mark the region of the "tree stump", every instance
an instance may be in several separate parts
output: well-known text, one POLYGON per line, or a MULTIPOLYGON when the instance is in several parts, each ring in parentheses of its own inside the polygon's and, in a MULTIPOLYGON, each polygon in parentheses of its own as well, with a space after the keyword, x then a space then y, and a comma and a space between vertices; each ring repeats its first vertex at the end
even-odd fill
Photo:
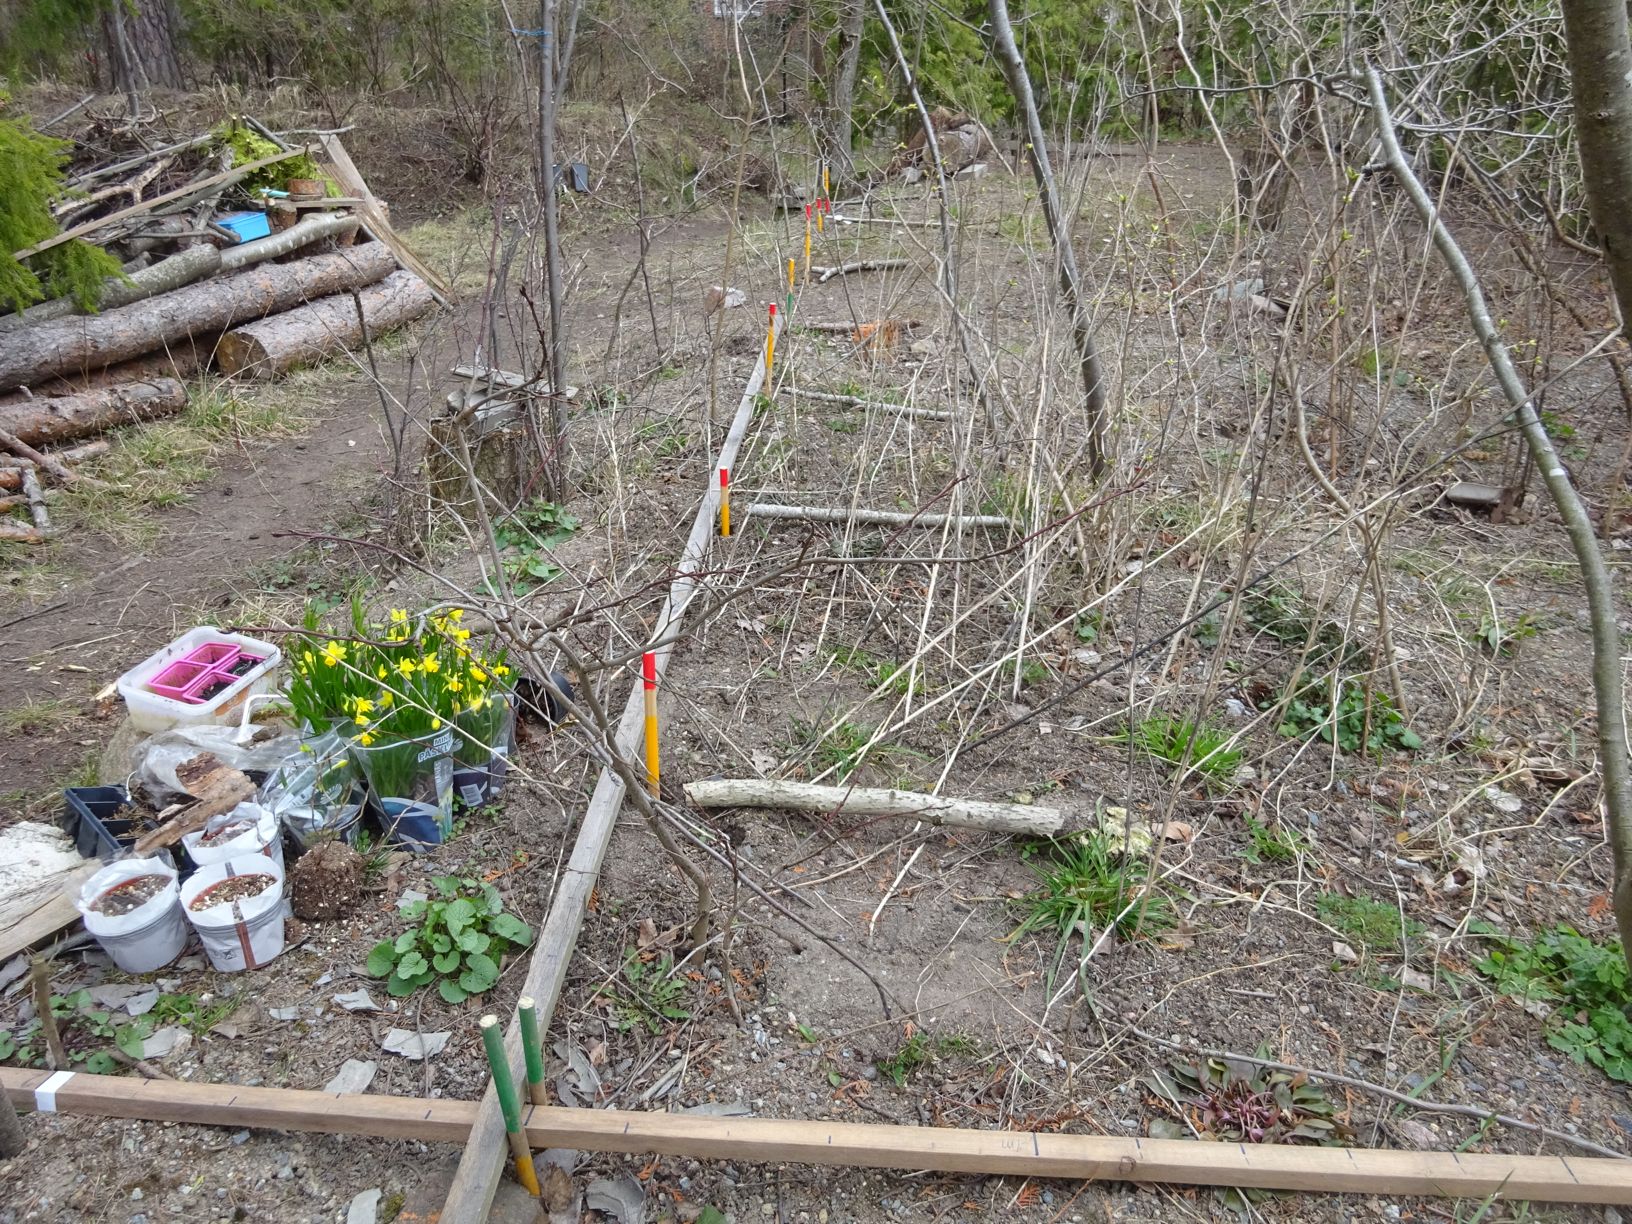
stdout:
POLYGON ((545 465, 539 441, 542 431, 532 395, 502 391, 493 393, 478 389, 470 394, 457 390, 448 396, 449 410, 432 420, 428 428, 424 464, 431 511, 450 510, 471 524, 479 521, 470 480, 467 475, 459 438, 469 450, 472 471, 485 498, 489 518, 496 518, 529 500, 543 488, 545 465))

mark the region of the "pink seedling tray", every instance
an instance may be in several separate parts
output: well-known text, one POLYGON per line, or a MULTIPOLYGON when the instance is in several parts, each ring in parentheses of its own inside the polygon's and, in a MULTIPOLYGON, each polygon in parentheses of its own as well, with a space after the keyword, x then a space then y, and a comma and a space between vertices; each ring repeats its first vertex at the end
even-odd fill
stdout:
POLYGON ((208 665, 186 659, 172 664, 157 675, 147 686, 154 693, 174 700, 191 701, 197 700, 186 695, 188 689, 210 670, 208 665))
POLYGON ((190 704, 203 704, 237 683, 264 660, 266 656, 250 654, 233 643, 210 642, 197 647, 182 659, 168 666, 146 685, 147 689, 157 695, 190 704))

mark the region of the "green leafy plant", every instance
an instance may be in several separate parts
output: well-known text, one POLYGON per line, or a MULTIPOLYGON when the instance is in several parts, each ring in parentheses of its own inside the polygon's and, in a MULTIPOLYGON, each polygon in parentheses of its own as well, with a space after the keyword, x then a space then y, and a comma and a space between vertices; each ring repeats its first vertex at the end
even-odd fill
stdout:
POLYGON ((438 897, 428 900, 417 900, 401 908, 404 916, 421 924, 377 944, 368 955, 365 969, 374 976, 387 979, 388 994, 403 998, 436 980, 441 996, 449 1003, 460 1003, 491 988, 498 981, 501 959, 507 951, 523 949, 533 941, 533 931, 524 921, 506 911, 501 896, 491 884, 467 878, 441 876, 433 881, 438 897))
POLYGON ((1197 775, 1214 787, 1229 788, 1240 769, 1245 754, 1233 746, 1230 732, 1195 720, 1168 715, 1156 715, 1142 720, 1111 737, 1113 742, 1130 743, 1150 757, 1168 763, 1184 776, 1197 775))
POLYGON ((1315 686, 1307 687, 1289 702, 1279 729, 1280 734, 1293 738, 1316 736, 1346 752, 1364 752, 1377 757, 1387 750, 1414 751, 1422 746, 1422 738, 1409 728, 1391 700, 1384 694, 1368 691, 1355 684, 1345 682, 1340 686, 1335 704, 1331 701, 1330 693, 1315 686))
MULTIPOLYGON (((1346 1133, 1322 1087, 1302 1074, 1265 1068, 1237 1060, 1211 1058, 1195 1061, 1180 1059, 1142 1078, 1169 1117, 1153 1120, 1148 1130, 1154 1137, 1240 1143, 1311 1143, 1327 1145, 1338 1143, 1346 1133)), ((1270 1058, 1267 1047, 1256 1052, 1261 1058, 1270 1058)))
POLYGON ((1526 1003, 1542 1002, 1554 1005, 1547 1019, 1547 1043, 1578 1062, 1589 1062, 1617 1082, 1632 1082, 1632 1025, 1628 1013, 1629 988, 1628 971, 1619 941, 1599 944, 1564 924, 1542 932, 1527 942, 1501 935, 1482 923, 1473 928, 1486 939, 1490 951, 1475 967, 1494 980, 1497 991, 1526 1003))
POLYGON ((675 975, 672 954, 666 953, 654 961, 645 960, 637 947, 626 947, 617 979, 599 988, 596 995, 605 999, 613 1012, 620 1032, 643 1026, 653 1035, 658 1035, 669 1022, 689 1020, 692 1012, 684 1005, 686 983, 675 975))
MULTIPOLYGON (((1242 1061, 1211 1058, 1195 1061, 1180 1059, 1141 1078, 1154 1095, 1152 1104, 1166 1115, 1151 1120, 1148 1131, 1153 1137, 1236 1143, 1270 1143, 1339 1146, 1352 1134, 1334 1115, 1334 1108, 1322 1087, 1302 1074, 1260 1067, 1242 1061)), ((1251 1207, 1280 1193, 1266 1189, 1216 1188, 1215 1197, 1242 1220, 1257 1218, 1251 1207)), ((1270 1058, 1267 1045, 1256 1051, 1259 1057, 1270 1058)))
POLYGON ((1376 952, 1399 952, 1406 940, 1419 938, 1425 929, 1421 923, 1404 915, 1397 906, 1364 896, 1350 896, 1337 893, 1325 893, 1316 898, 1316 911, 1321 920, 1342 934, 1351 942, 1376 952))
MULTIPOLYGON (((207 1005, 192 994, 161 993, 150 1010, 141 1016, 130 1017, 95 1006, 88 988, 65 995, 52 995, 49 1003, 69 1061, 94 1074, 116 1074, 122 1065, 108 1047, 114 1047, 129 1058, 142 1058, 144 1041, 158 1028, 175 1023, 201 1036, 237 1007, 238 1000, 231 995, 207 1005)), ((41 1021, 36 1016, 15 1033, 0 1030, 0 1060, 11 1060, 23 1065, 45 1065, 46 1052, 41 1021)))
POLYGON ((1073 619, 1073 633, 1078 641, 1091 645, 1098 641, 1105 628, 1105 617, 1102 611, 1096 609, 1079 612, 1073 619))
POLYGON ((515 511, 495 524, 494 533, 501 550, 508 553, 501 562, 512 588, 520 594, 551 581, 564 571, 544 553, 570 539, 580 525, 579 519, 560 505, 539 499, 515 511))
POLYGON ((1529 612, 1523 612, 1511 623, 1503 623, 1495 613, 1488 613, 1482 620, 1479 628, 1472 638, 1477 645, 1491 655, 1497 657, 1510 657, 1516 654, 1521 643, 1535 636, 1539 631, 1539 626, 1529 612))
POLYGON ((1277 824, 1271 825, 1249 816, 1246 821, 1249 842, 1240 854, 1242 858, 1253 864, 1291 862, 1310 850, 1309 839, 1296 830, 1277 824))
POLYGON ((903 1043, 894 1054, 878 1061, 876 1065, 881 1073, 885 1075, 898 1087, 903 1087, 910 1078, 933 1058, 932 1045, 922 1032, 913 1032, 903 1043))
POLYGON ((1190 636, 1201 645, 1209 649, 1214 649, 1222 642, 1223 623, 1215 610, 1203 617, 1190 628, 1190 636))
POLYGON ((1140 902, 1149 870, 1143 861, 1118 854, 1104 835, 1084 833, 1065 841, 1049 840, 1050 853, 1026 861, 1042 886, 1017 902, 1024 914, 1010 941, 1032 932, 1047 933, 1058 942, 1049 981, 1063 963, 1074 933, 1089 939, 1109 923, 1125 938, 1167 930, 1176 923, 1172 903, 1160 887, 1152 887, 1140 902))

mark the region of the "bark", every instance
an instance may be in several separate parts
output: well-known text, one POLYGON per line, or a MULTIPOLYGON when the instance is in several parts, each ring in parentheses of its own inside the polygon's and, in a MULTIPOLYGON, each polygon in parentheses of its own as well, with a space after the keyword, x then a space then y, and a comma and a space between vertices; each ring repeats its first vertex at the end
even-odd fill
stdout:
MULTIPOLYGON (((556 61, 553 47, 556 28, 556 0, 539 0, 540 58, 538 185, 544 224, 548 351, 545 355, 552 393, 565 386, 565 328, 562 312, 561 252, 558 223, 558 193, 555 182, 555 128, 559 102, 554 75, 556 61)), ((548 492, 558 500, 565 500, 565 458, 567 419, 564 398, 553 394, 549 411, 549 452, 546 457, 548 492)))
MULTIPOLYGON (((1522 430, 1575 553, 1586 594, 1593 645, 1593 681, 1606 828, 1613 858, 1613 906, 1628 965, 1632 969, 1632 763, 1625 722, 1621 644, 1614 588, 1587 511, 1576 492, 1541 422, 1491 314, 1473 269, 1441 219, 1429 195, 1415 175, 1397 140, 1381 81, 1375 69, 1368 69, 1368 84, 1375 118, 1387 161, 1432 235, 1432 241, 1463 291, 1472 327, 1522 430)), ((1608 62, 1626 65, 1626 57, 1605 56, 1608 62)), ((1624 45, 1626 26, 1623 12, 1620 29, 1624 45)))
MULTIPOLYGON (((223 335, 217 350, 217 365, 224 374, 268 377, 360 344, 363 337, 352 295, 343 292, 234 329, 223 335)), ((427 313, 435 303, 429 287, 411 272, 398 271, 358 293, 370 338, 377 337, 427 313)))
POLYGON ((25 1137, 16 1108, 8 1093, 0 1089, 0 1160, 9 1160, 20 1155, 25 1147, 25 1137))
POLYGON ((724 779, 686 783, 686 797, 701 808, 755 807, 862 816, 907 818, 933 825, 947 825, 1039 837, 1053 836, 1063 828, 1064 815, 1060 810, 1045 807, 951 798, 901 790, 818 785, 766 779, 724 779))
POLYGON ((0 389, 30 384, 54 375, 98 369, 145 353, 198 333, 218 331, 318 298, 376 282, 394 270, 396 260, 385 244, 374 243, 286 264, 257 267, 93 316, 58 321, 8 332, 0 343, 0 389))
POLYGON ((361 222, 355 214, 334 212, 307 216, 288 229, 253 241, 226 248, 220 252, 221 269, 226 272, 234 272, 261 262, 290 254, 324 239, 355 233, 361 222))
POLYGON ((99 434, 114 428, 174 415, 183 409, 188 399, 182 382, 165 377, 153 381, 91 391, 78 395, 39 399, 26 403, 0 408, 0 433, 10 433, 29 446, 44 447, 99 434))
POLYGON ((78 396, 93 391, 119 388, 129 384, 151 382, 161 379, 186 380, 210 365, 220 333, 205 332, 171 343, 164 350, 73 377, 53 377, 34 384, 30 391, 0 395, 0 410, 37 405, 42 399, 78 396))
POLYGON ((1626 0, 1563 0, 1562 7, 1574 104, 1575 128, 1589 210, 1610 276, 1624 329, 1632 323, 1632 209, 1627 208, 1632 196, 1632 43, 1626 0))
POLYGON ((1104 376, 1100 366, 1087 303, 1084 298, 1068 225, 1062 215, 1043 130, 1027 70, 1017 48, 1005 0, 987 0, 993 35, 993 49, 1025 123, 1026 153, 1038 186, 1040 203, 1056 254, 1061 294, 1070 316, 1073 340, 1077 350, 1089 427, 1088 450, 1091 473, 1096 480, 1103 476, 1107 465, 1107 411, 1104 376))
MULTIPOLYGON (((131 275, 128 280, 110 277, 105 280, 98 311, 113 309, 188 285, 216 274, 222 268, 219 249, 208 245, 200 245, 158 262, 131 275)), ((69 317, 80 312, 72 299, 64 297, 26 308, 22 313, 0 317, 0 333, 69 317)))

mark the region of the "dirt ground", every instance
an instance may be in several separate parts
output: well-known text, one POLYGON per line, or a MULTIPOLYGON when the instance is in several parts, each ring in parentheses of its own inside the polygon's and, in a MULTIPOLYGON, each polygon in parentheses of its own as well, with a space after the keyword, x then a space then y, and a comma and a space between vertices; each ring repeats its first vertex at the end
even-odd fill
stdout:
MULTIPOLYGON (((1033 540, 743 521, 712 558, 705 593, 721 597, 803 557, 817 561, 699 614, 664 684, 666 797, 692 778, 766 773, 1058 806, 1073 827, 1153 830, 1161 921, 1124 933, 1015 934, 1052 850, 984 832, 755 811, 691 815, 734 848, 738 877, 771 891, 825 942, 714 874, 731 937, 677 968, 693 899, 637 815, 623 814, 547 1041, 556 1098, 580 1106, 748 1111, 759 1116, 1136 1135, 1183 1116, 1146 1081, 1193 1048, 1236 1052, 1348 1076, 1325 1090, 1333 1117, 1355 1145, 1570 1153, 1568 1141, 1458 1113, 1405 1107, 1358 1084, 1509 1116, 1625 1154, 1632 1137, 1628 1088, 1546 1044, 1545 1021, 1492 990, 1470 919, 1522 936, 1565 922, 1607 940, 1609 859, 1592 779, 1590 644, 1561 528, 1538 503, 1500 525, 1447 507, 1436 494, 1447 480, 1496 476, 1510 457, 1500 441, 1415 475, 1399 422, 1474 369, 1450 295, 1431 287, 1423 318, 1397 317, 1387 352, 1417 372, 1378 417, 1405 492, 1383 556, 1395 649, 1421 749, 1355 753, 1281 735, 1263 711, 1296 657, 1273 615, 1302 616, 1312 640, 1328 619, 1377 658, 1362 542, 1313 488, 1278 423, 1254 423, 1268 325, 1214 303, 1243 270, 1215 252, 1230 180, 1211 149, 1168 146, 1150 171, 1128 149, 1099 160, 1083 199, 1093 267, 1131 262, 1146 275, 1105 283, 1099 305, 1126 395, 1116 428, 1130 463, 1101 508, 1033 540), (1244 755, 1224 786, 1179 778, 1117 736, 1153 712, 1194 710, 1238 736, 1244 755), (1233 583, 1248 539, 1253 573, 1275 564, 1280 603, 1212 632, 1169 632, 1233 583), (1483 652, 1469 638, 1525 614, 1532 631, 1511 653, 1483 652), (1208 270, 1164 301, 1161 280, 1194 254, 1208 270), (1132 206, 1161 227, 1113 225, 1132 206), (1249 486, 1260 449, 1272 474, 1249 486)), ((306 598, 409 602, 438 588, 379 549, 383 481, 392 467, 373 386, 338 363, 246 400, 299 396, 302 423, 285 437, 216 445, 208 477, 134 527, 80 531, 42 555, 3 552, 0 822, 56 812, 62 787, 95 774, 122 712, 93 695, 120 672, 194 622, 267 629, 294 624, 306 598)), ((777 349, 781 386, 759 409, 734 477, 735 500, 1000 513, 1037 527, 1081 505, 1084 422, 1066 371, 1045 394, 1029 361, 1068 362, 1048 348, 1046 250, 1025 185, 1000 172, 960 189, 965 291, 1012 415, 982 427, 933 276, 934 229, 858 225, 818 246, 818 258, 905 258, 907 270, 799 288, 795 323, 922 319, 889 351, 859 354, 846 336, 794 329, 777 349), (959 390, 968 415, 950 422, 799 397, 797 387, 940 408, 959 390)), ((569 631, 590 656, 626 649, 653 615, 720 431, 759 352, 762 316, 800 233, 756 203, 741 227, 730 282, 749 288, 749 307, 704 317, 703 290, 721 282, 725 225, 706 216, 667 226, 654 250, 649 310, 626 217, 585 204, 568 238, 573 261, 580 531, 551 557, 564 573, 530 598, 569 631)), ((576 727, 526 740, 501 809, 468 814, 449 846, 396 864, 350 918, 308 926, 269 969, 229 977, 189 959, 155 977, 213 1019, 158 1066, 181 1080, 322 1088, 349 1058, 378 1062, 371 1092, 475 1099, 486 1081, 475 1018, 514 1007, 525 956, 483 1000, 455 1007, 424 994, 378 1013, 344 1011, 333 996, 374 983, 361 965, 373 943, 399 930, 397 897, 441 874, 487 874, 527 922, 541 922, 596 775, 576 727), (442 1054, 414 1063, 379 1048, 390 1026, 452 1034, 442 1054)), ((29 1150, 5 1167, 0 1220, 344 1219, 354 1194, 380 1188, 384 1219, 429 1220, 442 1202, 458 1149, 392 1141, 54 1117, 29 1119, 29 1150)), ((584 1156, 578 1179, 635 1177, 653 1219, 692 1220, 709 1205, 740 1221, 1167 1221, 1235 1218, 1212 1191, 584 1156)), ((1234 1208, 1267 1220, 1618 1220, 1614 1211, 1305 1194, 1234 1208)), ((386 347, 381 378, 424 418, 480 335, 480 278, 458 312, 386 347)), ((1608 480, 1625 422, 1596 374, 1553 401, 1580 443, 1571 468, 1586 490, 1608 480)), ((472 547, 437 520, 427 560, 466 590, 480 577, 472 547)), ((94 953, 55 962, 57 991, 125 980, 94 953)), ((455 251, 482 232, 440 220, 421 237, 455 251)), ((1333 399, 1314 445, 1349 446, 1333 399)), ((26 1020, 24 990, 0 997, 0 1029, 26 1020)), ((891 194, 909 219, 935 216, 921 191, 891 194)), ((518 299, 505 314, 512 342, 527 318, 518 299)))

